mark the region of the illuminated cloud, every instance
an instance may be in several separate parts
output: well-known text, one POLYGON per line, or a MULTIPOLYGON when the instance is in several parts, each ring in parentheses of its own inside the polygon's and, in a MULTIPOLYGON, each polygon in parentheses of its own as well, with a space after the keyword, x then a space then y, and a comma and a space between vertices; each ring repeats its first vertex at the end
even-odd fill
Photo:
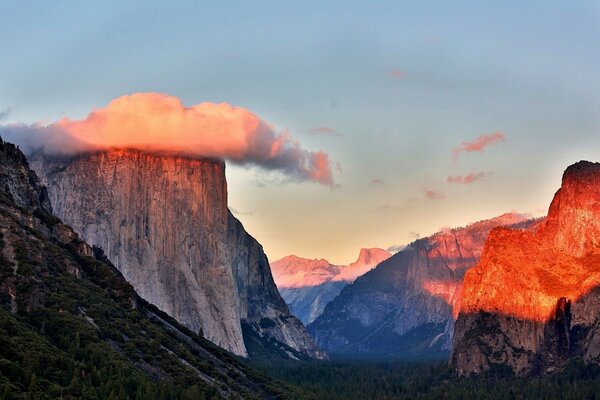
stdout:
POLYGON ((485 177, 485 173, 484 172, 480 172, 478 173, 470 173, 466 175, 462 176, 461 175, 455 176, 450 176, 446 179, 448 183, 463 184, 471 184, 475 182, 480 180, 485 177))
POLYGON ((495 144, 499 142, 505 141, 505 136, 502 132, 497 132, 492 134, 485 134, 478 137, 472 141, 466 141, 462 143, 459 147, 453 149, 453 153, 454 159, 457 159, 461 152, 466 152, 468 153, 478 151, 483 152, 485 148, 491 145, 495 144))
POLYGON ((384 185, 384 181, 382 179, 376 178, 370 181, 371 184, 376 186, 380 186, 384 185))
POLYGON ((444 199, 445 197, 445 195, 441 192, 435 190, 427 189, 425 191, 425 197, 428 199, 435 200, 444 199))
POLYGON ((408 75, 407 72, 404 71, 399 69, 395 69, 390 72, 390 76, 394 78, 404 78, 408 75))
POLYGON ((95 109, 83 120, 74 120, 67 117, 49 125, 0 125, 0 134, 7 139, 17 142, 26 152, 41 151, 50 154, 71 154, 111 148, 132 148, 149 151, 172 152, 193 156, 219 158, 243 165, 255 165, 266 169, 279 171, 296 180, 317 182, 322 184, 334 185, 328 155, 323 152, 312 152, 305 149, 286 131, 280 132, 248 110, 225 103, 201 103, 186 108, 177 97, 156 93, 136 93, 114 99, 104 108, 95 109))

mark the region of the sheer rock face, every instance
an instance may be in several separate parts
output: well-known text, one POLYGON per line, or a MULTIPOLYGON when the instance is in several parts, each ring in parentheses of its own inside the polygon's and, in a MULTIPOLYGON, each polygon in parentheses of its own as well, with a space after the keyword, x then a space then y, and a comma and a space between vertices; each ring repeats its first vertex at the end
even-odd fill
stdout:
POLYGON ((486 242, 482 258, 476 267, 468 271, 465 277, 459 315, 455 328, 452 361, 458 373, 464 375, 479 373, 498 365, 508 366, 518 375, 551 373, 559 368, 570 357, 580 355, 587 362, 599 362, 600 309, 600 164, 580 162, 565 170, 561 188, 552 200, 547 219, 528 230, 498 229, 493 231, 486 242))
POLYGON ((322 315, 308 327, 321 347, 328 351, 357 354, 368 356, 423 357, 448 355, 453 328, 454 318, 453 307, 460 298, 462 280, 466 270, 475 265, 480 256, 486 237, 493 227, 520 223, 525 219, 519 214, 507 214, 494 219, 473 224, 463 228, 445 230, 427 238, 416 241, 343 289, 339 296, 327 305, 322 315))
POLYGON ((242 335, 241 322, 246 322, 262 335, 273 338, 309 357, 323 356, 301 324, 291 316, 273 281, 267 259, 259 243, 246 233, 240 222, 232 216, 227 207, 227 192, 223 161, 154 154, 133 150, 112 150, 65 158, 51 157, 37 154, 30 157, 31 165, 46 186, 55 212, 88 242, 103 248, 108 257, 142 297, 154 304, 194 331, 202 331, 205 337, 235 354, 246 356, 247 352, 242 335), (274 322, 262 329, 258 321, 265 318, 274 322))

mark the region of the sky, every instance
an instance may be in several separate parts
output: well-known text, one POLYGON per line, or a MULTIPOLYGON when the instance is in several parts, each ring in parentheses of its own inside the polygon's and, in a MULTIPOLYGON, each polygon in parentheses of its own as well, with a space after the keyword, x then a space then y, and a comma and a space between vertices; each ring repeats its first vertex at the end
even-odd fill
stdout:
POLYGON ((230 208, 273 260, 290 254, 344 264, 354 261, 361 247, 387 247, 404 244, 447 227, 461 226, 511 211, 544 216, 566 166, 581 159, 600 161, 600 4, 596 1, 462 1, 284 2, 280 1, 164 2, 141 1, 65 2, 0 2, 0 124, 34 127, 66 120, 69 127, 85 125, 91 110, 106 110, 114 99, 137 93, 162 93, 178 100, 182 107, 192 108, 202 103, 224 103, 248 112, 261 128, 240 133, 249 136, 261 131, 271 149, 279 142, 296 152, 281 154, 297 163, 290 166, 270 154, 245 161, 225 155, 230 208), (313 175, 314 154, 326 155, 329 175, 313 175))

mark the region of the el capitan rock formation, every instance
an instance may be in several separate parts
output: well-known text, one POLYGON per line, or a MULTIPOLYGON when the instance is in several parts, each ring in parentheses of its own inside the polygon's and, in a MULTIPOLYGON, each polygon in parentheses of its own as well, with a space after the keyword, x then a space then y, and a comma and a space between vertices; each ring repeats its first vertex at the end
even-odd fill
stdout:
POLYGON ((292 255, 270 263, 274 279, 282 296, 290 308, 291 312, 299 318, 303 323, 308 324, 315 320, 322 312, 326 305, 338 295, 343 287, 391 256, 389 252, 379 248, 362 248, 356 261, 348 265, 334 265, 323 259, 307 259, 292 255))
POLYGON ((47 187, 55 212, 88 242, 102 248, 110 259, 141 296, 175 318, 187 327, 233 353, 244 356, 248 355, 241 326, 246 324, 256 335, 277 341, 289 351, 305 356, 320 358, 324 357, 299 320, 290 314, 273 281, 268 262, 261 245, 246 232, 241 224, 228 210, 224 162, 140 151, 114 149, 68 157, 51 157, 38 153, 30 156, 30 163, 47 187))
POLYGON ((563 176, 561 188, 555 194, 546 219, 527 230, 498 229, 491 232, 478 265, 466 273, 459 315, 456 323, 453 347, 452 362, 458 373, 464 375, 479 373, 498 365, 507 366, 518 375, 551 373, 559 368, 571 357, 580 356, 588 363, 600 363, 600 164, 582 161, 567 168, 563 176))
POLYGON ((453 307, 460 295, 460 288, 465 272, 477 262, 489 231, 494 227, 524 223, 524 216, 516 214, 507 214, 493 219, 475 223, 464 228, 448 229, 414 242, 358 279, 352 284, 344 288, 338 296, 326 306, 324 312, 308 328, 322 348, 333 353, 350 354, 354 356, 415 357, 446 357, 449 351, 454 320, 453 307))
POLYGON ((0 139, 0 341, 0 361, 3 381, 2 398, 134 398, 158 398, 155 385, 163 386, 169 395, 179 397, 187 391, 198 395, 231 399, 264 398, 281 398, 276 383, 258 374, 215 345, 187 329, 166 314, 139 297, 133 288, 98 249, 81 240, 74 231, 53 214, 46 188, 40 185, 36 174, 30 170, 26 158, 17 147, 0 139))

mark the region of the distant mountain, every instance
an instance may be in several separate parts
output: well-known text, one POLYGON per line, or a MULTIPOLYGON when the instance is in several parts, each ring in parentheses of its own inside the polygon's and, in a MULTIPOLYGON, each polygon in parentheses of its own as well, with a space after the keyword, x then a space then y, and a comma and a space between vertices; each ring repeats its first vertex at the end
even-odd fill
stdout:
POLYGON ((234 357, 187 328, 138 296, 132 287, 110 263, 99 248, 93 248, 79 238, 74 231, 53 214, 47 191, 40 185, 34 172, 29 169, 24 155, 14 145, 0 141, 0 397, 8 399, 27 398, 131 398, 279 398, 284 395, 277 384, 238 362, 234 357))
POLYGON ((309 286, 316 286, 331 280, 340 273, 341 267, 330 263, 324 259, 308 259, 291 255, 270 263, 274 281, 279 289, 299 288, 309 286))
POLYGON ((347 266, 341 268, 339 274, 332 279, 335 281, 342 281, 350 283, 360 276, 371 270, 383 261, 389 258, 391 254, 385 250, 378 248, 362 248, 356 261, 347 266))
POLYGON ((307 259, 291 255, 271 263, 271 267, 274 279, 282 296, 290 308, 291 312, 305 324, 310 323, 320 315, 327 304, 338 295, 343 287, 391 256, 387 251, 377 248, 362 248, 356 261, 347 266, 339 265, 334 265, 323 259, 307 259))
POLYGON ((494 229, 486 242, 480 262, 466 274, 458 319, 456 323, 453 345, 452 363, 460 375, 474 374, 500 366, 509 368, 518 375, 545 374, 557 371, 572 357, 582 357, 585 363, 600 363, 600 164, 582 161, 567 168, 563 176, 561 188, 555 194, 546 219, 527 230, 494 229))
POLYGON ((273 280, 267 258, 260 244, 244 230, 242 225, 227 209, 227 187, 224 162, 212 159, 202 159, 125 149, 114 149, 66 157, 49 156, 39 153, 30 156, 31 165, 46 186, 56 214, 88 242, 102 248, 120 271, 142 297, 166 312, 194 332, 200 332, 216 344, 238 355, 250 355, 245 342, 255 336, 272 345, 275 352, 285 348, 290 357, 317 358, 325 357, 297 318, 291 315, 273 280))
POLYGON ((308 328, 322 348, 333 353, 350 355, 356 357, 447 357, 450 347, 454 321, 453 306, 460 297, 460 288, 465 272, 477 262, 488 234, 494 227, 521 224, 526 224, 524 216, 517 214, 506 214, 494 219, 478 222, 463 228, 447 229, 426 238, 417 240, 358 279, 352 284, 345 287, 337 297, 326 306, 323 312, 308 328))

